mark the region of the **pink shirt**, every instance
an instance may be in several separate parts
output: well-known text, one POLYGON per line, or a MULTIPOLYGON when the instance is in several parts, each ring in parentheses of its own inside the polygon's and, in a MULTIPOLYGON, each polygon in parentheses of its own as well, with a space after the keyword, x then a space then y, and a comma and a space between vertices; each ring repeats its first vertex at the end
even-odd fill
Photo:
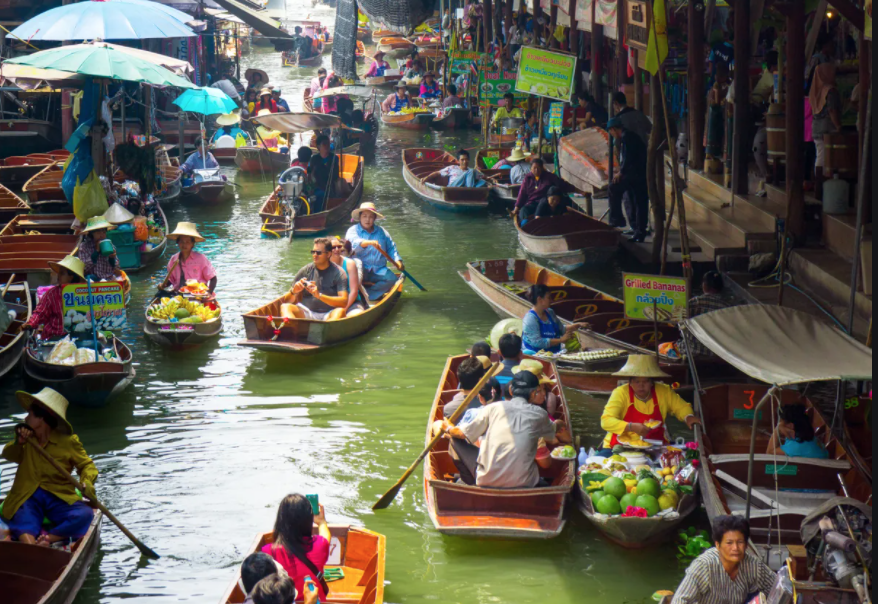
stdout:
MULTIPOLYGON (((209 284, 210 280, 217 276, 214 268, 205 255, 192 251, 188 260, 180 262, 173 270, 171 274, 171 283, 177 286, 185 285, 185 281, 194 279, 201 283, 209 284)), ((170 272, 180 255, 179 252, 171 257, 167 267, 170 272)))
MULTIPOLYGON (((304 601, 304 578, 309 575, 318 588, 320 601, 326 601, 326 594, 317 579, 305 565, 294 556, 288 553, 285 548, 271 544, 262 547, 262 552, 272 556, 286 571, 293 580, 298 594, 297 601, 304 601)), ((312 540, 312 547, 305 555, 314 565, 322 573, 329 558, 330 544, 323 536, 314 536, 312 540)))

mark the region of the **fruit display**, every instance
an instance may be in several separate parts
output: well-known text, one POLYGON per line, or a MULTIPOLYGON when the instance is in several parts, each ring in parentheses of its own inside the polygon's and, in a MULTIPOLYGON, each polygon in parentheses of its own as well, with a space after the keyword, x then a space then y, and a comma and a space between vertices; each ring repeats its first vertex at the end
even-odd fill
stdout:
POLYGON ((627 432, 617 437, 619 442, 628 447, 639 448, 649 448, 652 446, 639 435, 633 432, 627 432))
POLYGON ((179 289, 181 293, 197 296, 206 296, 210 293, 207 285, 196 280, 187 280, 185 286, 179 289))
POLYGON ((591 350, 578 352, 574 352, 562 354, 557 357, 560 361, 577 362, 590 362, 613 359, 628 355, 628 352, 610 349, 601 349, 599 350, 591 350))
POLYGON ((195 300, 187 299, 182 296, 177 296, 172 298, 162 298, 148 308, 147 314, 150 319, 160 324, 167 324, 174 323, 187 324, 210 323, 220 318, 221 310, 213 301, 205 304, 195 300))
POLYGON ((391 116, 395 116, 417 114, 423 114, 434 113, 429 109, 417 107, 406 107, 397 112, 388 112, 387 115, 391 116))
POLYGON ((576 450, 571 446, 567 445, 567 446, 555 448, 551 453, 551 457, 554 459, 564 461, 570 461, 576 459, 576 450))

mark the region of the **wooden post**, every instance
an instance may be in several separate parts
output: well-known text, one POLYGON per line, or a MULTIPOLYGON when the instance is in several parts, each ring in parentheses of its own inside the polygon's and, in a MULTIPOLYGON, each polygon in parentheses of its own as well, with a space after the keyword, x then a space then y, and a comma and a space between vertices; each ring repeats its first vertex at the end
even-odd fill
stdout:
POLYGON ((704 137, 706 113, 705 76, 705 59, 704 54, 705 38, 704 21, 694 2, 690 1, 688 8, 688 68, 689 112, 689 166, 695 170, 703 170, 705 158, 704 137))
POLYGON ((494 41, 493 26, 493 7, 492 0, 484 0, 483 18, 485 34, 485 46, 486 52, 488 47, 494 41))
POLYGON ((124 144, 127 140, 127 126, 126 119, 127 121, 126 110, 126 96, 124 92, 124 83, 123 86, 123 92, 120 103, 121 117, 121 127, 122 141, 124 144))
POLYGON ((509 44, 510 38, 509 31, 516 26, 515 20, 513 16, 513 0, 497 0, 503 2, 504 16, 504 22, 503 26, 505 30, 503 33, 506 41, 506 47, 508 50, 508 56, 511 62, 512 58, 512 54, 511 45, 509 44))
MULTIPOLYGON (((569 46, 569 51, 575 56, 579 57, 579 32, 577 27, 576 14, 576 0, 570 0, 568 4, 568 14, 570 19, 569 46)), ((575 91, 579 90, 578 82, 582 81, 577 72, 575 91)))
POLYGON ((787 49, 786 146, 786 193, 788 202, 787 229, 792 236, 800 240, 804 236, 805 226, 804 211, 805 207, 803 183, 805 179, 805 173, 801 146, 804 139, 804 87, 805 57, 804 53, 805 39, 805 9, 802 3, 793 2, 788 5, 787 22, 787 49))
MULTIPOLYGON (((872 41, 866 40, 862 30, 859 34, 859 100, 858 110, 859 116, 858 120, 859 128, 859 148, 861 153, 870 153, 872 148, 865 145, 867 127, 866 126, 867 111, 870 103, 866 91, 871 89, 871 63, 872 41)), ((872 170, 867 170, 857 185, 868 191, 872 191, 872 170)), ((865 207, 864 224, 871 224, 872 218, 872 203, 865 207)))
POLYGON ((816 46, 818 38, 821 32, 829 4, 829 0, 820 0, 817 6, 812 24, 807 36, 804 54, 806 61, 812 56, 816 46))
POLYGON ((545 98, 540 96, 539 106, 538 127, 539 131, 538 142, 538 149, 536 157, 541 158, 542 156, 542 150, 544 138, 543 118, 545 111, 545 98))
POLYGON ((603 37, 603 26, 596 23, 596 0, 592 1, 592 9, 591 63, 592 69, 590 80, 591 84, 591 93, 598 102, 603 102, 602 74, 603 68, 602 59, 603 37))
POLYGON ((665 221, 671 219, 666 217, 664 163, 662 159, 662 154, 659 150, 665 138, 664 121, 661 117, 661 105, 658 76, 651 76, 650 83, 650 100, 653 125, 649 140, 647 162, 647 180, 649 196, 652 208, 654 231, 652 254, 652 261, 654 265, 665 264, 662 257, 666 257, 666 232, 665 221))
POLYGON ((748 191, 748 160, 752 139, 750 123, 750 89, 749 70, 751 54, 751 36, 750 1, 736 2, 734 14, 734 49, 735 71, 733 84, 735 97, 732 140, 732 186, 733 194, 746 195, 748 191))
POLYGON ((182 159, 185 153, 185 126, 186 114, 181 111, 178 114, 178 134, 179 138, 178 145, 178 155, 182 164, 182 159))

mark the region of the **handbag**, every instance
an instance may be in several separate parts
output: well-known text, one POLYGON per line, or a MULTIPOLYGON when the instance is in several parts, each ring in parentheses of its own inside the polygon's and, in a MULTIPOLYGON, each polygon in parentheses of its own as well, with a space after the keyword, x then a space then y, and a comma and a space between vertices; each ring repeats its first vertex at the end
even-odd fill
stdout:
POLYGON ((303 551, 296 546, 285 545, 285 549, 306 566, 311 573, 314 579, 319 582, 324 592, 324 594, 328 596, 330 590, 323 573, 319 571, 314 563, 309 559, 307 557, 303 551))

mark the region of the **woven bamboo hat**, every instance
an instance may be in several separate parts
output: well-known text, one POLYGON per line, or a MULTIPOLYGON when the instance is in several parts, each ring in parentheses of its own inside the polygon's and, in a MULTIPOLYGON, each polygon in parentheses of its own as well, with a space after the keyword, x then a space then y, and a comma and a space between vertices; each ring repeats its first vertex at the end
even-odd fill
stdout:
POLYGON ((661 370, 657 358, 653 355, 634 355, 630 355, 626 364, 620 371, 614 374, 615 377, 632 378, 648 378, 652 379, 665 378, 670 378, 670 375, 661 370))
POLYGON ((215 121, 218 126, 231 126, 240 123, 241 119, 240 115, 236 113, 230 113, 219 116, 215 121))
POLYGON ((114 230, 116 227, 112 224, 103 216, 94 216, 96 217, 89 218, 85 227, 82 232, 85 233, 100 230, 114 230))
POLYGON ((117 225, 130 222, 134 220, 135 216, 120 204, 118 203, 114 203, 103 215, 106 220, 113 225, 117 225))
POLYGON ((38 394, 31 394, 24 391, 17 391, 16 397, 21 406, 28 412, 35 403, 49 412, 58 419, 59 424, 57 430, 62 433, 70 435, 73 434, 73 428, 66 418, 66 414, 69 404, 66 398, 56 391, 49 388, 43 388, 38 394))
POLYGON ((86 279, 85 274, 85 266, 82 260, 76 257, 68 255, 59 262, 47 262, 48 266, 56 273, 60 272, 59 269, 64 268, 72 272, 84 280, 86 279))
POLYGON ((172 233, 167 235, 167 239, 175 240, 182 236, 192 237, 195 242, 204 242, 205 238, 200 235, 195 224, 190 222, 179 222, 172 233))
POLYGON ((244 76, 247 81, 251 83, 253 76, 257 74, 261 76, 262 82, 261 80, 262 85, 266 85, 269 81, 269 76, 265 71, 260 69, 251 68, 246 70, 244 76))
POLYGON ((377 211, 375 204, 370 202, 365 202, 357 209, 352 212, 352 220, 359 222, 361 212, 366 211, 371 212, 375 214, 377 219, 384 219, 385 217, 377 211))
POLYGON ((257 113, 257 117, 262 117, 267 115, 271 115, 271 110, 267 108, 266 108, 259 110, 257 113))
POLYGON ((544 368, 541 362, 533 359, 525 359, 517 366, 512 369, 513 376, 523 371, 527 371, 539 378, 539 382, 541 385, 550 384, 554 385, 557 382, 544 375, 544 368))
POLYGON ((531 156, 531 153, 525 153, 519 148, 515 148, 510 154, 506 160, 515 162, 522 161, 531 156))

